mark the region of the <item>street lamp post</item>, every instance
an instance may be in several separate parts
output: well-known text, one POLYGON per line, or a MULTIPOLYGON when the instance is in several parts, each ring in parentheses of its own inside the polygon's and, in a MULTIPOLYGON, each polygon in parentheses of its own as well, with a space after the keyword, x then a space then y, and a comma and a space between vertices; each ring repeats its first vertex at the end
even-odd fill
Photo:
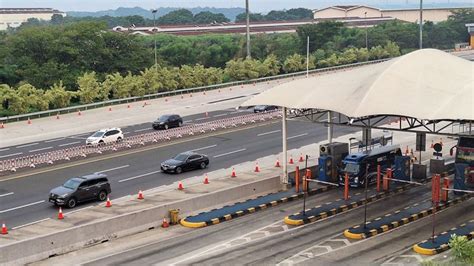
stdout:
POLYGON ((423 28, 423 0, 420 0, 420 10, 419 27, 419 49, 422 49, 423 45, 422 44, 423 40, 422 36, 423 28))
POLYGON ((246 0, 246 36, 247 46, 246 44, 247 58, 249 59, 251 58, 250 43, 250 33, 249 24, 250 20, 249 15, 249 0, 246 0))
POLYGON ((307 190, 309 189, 308 186, 308 182, 306 174, 307 172, 307 163, 309 155, 306 155, 305 160, 305 169, 303 175, 303 182, 305 183, 303 187, 307 189, 303 191, 303 212, 302 210, 303 216, 307 215, 305 213, 306 198, 307 190))
POLYGON ((367 16, 367 12, 364 13, 365 17, 364 23, 365 25, 365 46, 367 50, 368 48, 368 33, 367 20, 366 22, 367 16))
MULTIPOLYGON (((156 34, 156 17, 157 9, 152 9, 153 17, 153 33, 156 34)), ((156 37, 154 34, 154 61, 156 67, 157 65, 157 46, 156 37)))

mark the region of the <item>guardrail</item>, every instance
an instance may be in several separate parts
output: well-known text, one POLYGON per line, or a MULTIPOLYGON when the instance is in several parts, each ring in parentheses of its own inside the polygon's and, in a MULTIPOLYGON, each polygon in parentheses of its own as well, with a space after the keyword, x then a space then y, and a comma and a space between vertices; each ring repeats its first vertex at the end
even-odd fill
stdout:
MULTIPOLYGON (((37 118, 81 111, 113 105, 153 99, 198 92, 213 90, 225 87, 236 86, 256 83, 299 76, 306 75, 306 71, 297 72, 284 74, 242 81, 230 82, 206 86, 163 92, 141 96, 131 97, 120 99, 109 100, 100 102, 62 108, 37 112, 4 117, 0 117, 0 123, 6 123, 10 122, 37 118)), ((309 70, 309 74, 328 72, 342 69, 346 69, 366 65, 380 63, 390 59, 379 59, 381 60, 376 60, 343 65, 318 69, 309 70)))
POLYGON ((173 139, 178 139, 187 136, 191 136, 221 129, 236 127, 243 125, 271 120, 282 116, 280 111, 274 111, 265 113, 249 114, 241 116, 222 119, 198 124, 194 124, 162 131, 158 131, 132 136, 120 142, 116 142, 106 145, 93 146, 81 145, 63 149, 4 160, 0 162, 0 172, 9 171, 15 172, 21 168, 34 168, 40 165, 49 164, 53 164, 58 161, 69 161, 74 158, 79 158, 94 154, 101 154, 110 151, 116 151, 139 146, 143 146, 149 143, 156 143, 169 141, 173 139))

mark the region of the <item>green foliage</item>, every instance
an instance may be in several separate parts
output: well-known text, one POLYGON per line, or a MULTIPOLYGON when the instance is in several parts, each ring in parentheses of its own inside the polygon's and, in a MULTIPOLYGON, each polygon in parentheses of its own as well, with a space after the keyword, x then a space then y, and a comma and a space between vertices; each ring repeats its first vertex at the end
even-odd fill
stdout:
MULTIPOLYGON (((300 8, 296 8, 292 9, 280 11, 271 10, 268 14, 264 15, 257 13, 251 13, 249 17, 250 21, 275 21, 298 20, 305 20, 313 18, 313 14, 310 9, 300 8)), ((242 13, 236 16, 236 22, 246 22, 246 13, 242 13)))
POLYGON ((306 58, 298 54, 295 54, 290 56, 284 61, 283 66, 283 70, 287 73, 300 71, 306 69, 306 58))
POLYGON ((224 14, 220 13, 216 14, 208 11, 203 11, 194 15, 193 22, 197 24, 204 24, 217 23, 228 22, 230 21, 224 14))
POLYGON ((193 16, 192 12, 186 9, 177 9, 179 10, 172 11, 165 15, 157 19, 157 23, 166 25, 169 24, 189 24, 193 22, 193 16))
POLYGON ((267 73, 267 75, 272 76, 277 75, 280 73, 281 65, 277 58, 274 54, 270 54, 263 62, 263 63, 268 70, 267 73))
POLYGON ((63 108, 69 106, 70 104, 71 99, 73 95, 71 92, 67 91, 63 84, 61 79, 59 83, 55 83, 54 85, 50 87, 50 89, 45 92, 45 96, 47 100, 48 99, 50 107, 55 108, 53 109, 59 108, 63 108))
POLYGON ((225 70, 225 74, 233 80, 243 80, 252 79, 260 77, 261 73, 265 73, 265 69, 261 67, 262 63, 260 61, 252 59, 238 59, 234 60, 227 62, 225 70))
POLYGON ((96 73, 94 72, 86 72, 83 76, 79 77, 77 81, 79 88, 78 94, 79 94, 80 101, 82 104, 86 104, 91 103, 97 100, 104 99, 104 95, 101 95, 101 89, 99 83, 96 78, 96 73))
POLYGON ((297 30, 297 34, 300 40, 299 44, 302 52, 306 51, 307 42, 307 38, 309 35, 310 45, 310 53, 320 48, 322 48, 328 43, 334 41, 337 36, 341 33, 343 27, 343 23, 339 22, 331 21, 325 21, 315 24, 310 24, 299 26, 297 30))
POLYGON ((474 240, 469 240, 464 236, 460 236, 452 235, 449 244, 452 250, 452 254, 454 255, 455 261, 462 263, 465 263, 469 265, 473 265, 474 263, 474 240))
MULTIPOLYGON (((259 13, 250 13, 249 16, 249 21, 253 22, 264 21, 266 20, 264 15, 263 15, 259 13)), ((242 23, 242 22, 246 22, 246 12, 239 14, 236 17, 235 22, 239 22, 242 23)))

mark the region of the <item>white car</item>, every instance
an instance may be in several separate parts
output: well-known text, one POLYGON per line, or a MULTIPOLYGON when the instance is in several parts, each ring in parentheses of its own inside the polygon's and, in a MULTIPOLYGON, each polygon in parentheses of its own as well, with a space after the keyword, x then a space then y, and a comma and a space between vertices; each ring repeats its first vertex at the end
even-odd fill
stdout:
POLYGON ((93 146, 105 144, 115 142, 120 142, 124 137, 123 133, 120 128, 111 128, 107 129, 102 129, 96 132, 92 135, 86 139, 86 145, 93 145, 93 146))

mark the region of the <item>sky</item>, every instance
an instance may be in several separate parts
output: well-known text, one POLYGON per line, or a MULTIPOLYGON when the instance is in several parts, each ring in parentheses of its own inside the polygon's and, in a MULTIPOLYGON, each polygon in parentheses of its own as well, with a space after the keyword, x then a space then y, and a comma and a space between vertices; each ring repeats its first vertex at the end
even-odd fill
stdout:
MULTIPOLYGON (((46 7, 58 9, 62 11, 95 11, 113 9, 120 7, 134 7, 138 6, 147 9, 159 7, 182 7, 186 8, 193 7, 245 7, 245 0, 148 0, 0 0, 0 7, 6 8, 15 7, 46 7)), ((272 10, 278 10, 302 7, 313 9, 334 5, 349 4, 381 5, 394 4, 417 4, 420 0, 250 0, 250 7, 252 12, 264 12, 272 10)), ((426 4, 439 3, 444 4, 456 2, 470 4, 474 7, 474 0, 423 0, 426 4)))

